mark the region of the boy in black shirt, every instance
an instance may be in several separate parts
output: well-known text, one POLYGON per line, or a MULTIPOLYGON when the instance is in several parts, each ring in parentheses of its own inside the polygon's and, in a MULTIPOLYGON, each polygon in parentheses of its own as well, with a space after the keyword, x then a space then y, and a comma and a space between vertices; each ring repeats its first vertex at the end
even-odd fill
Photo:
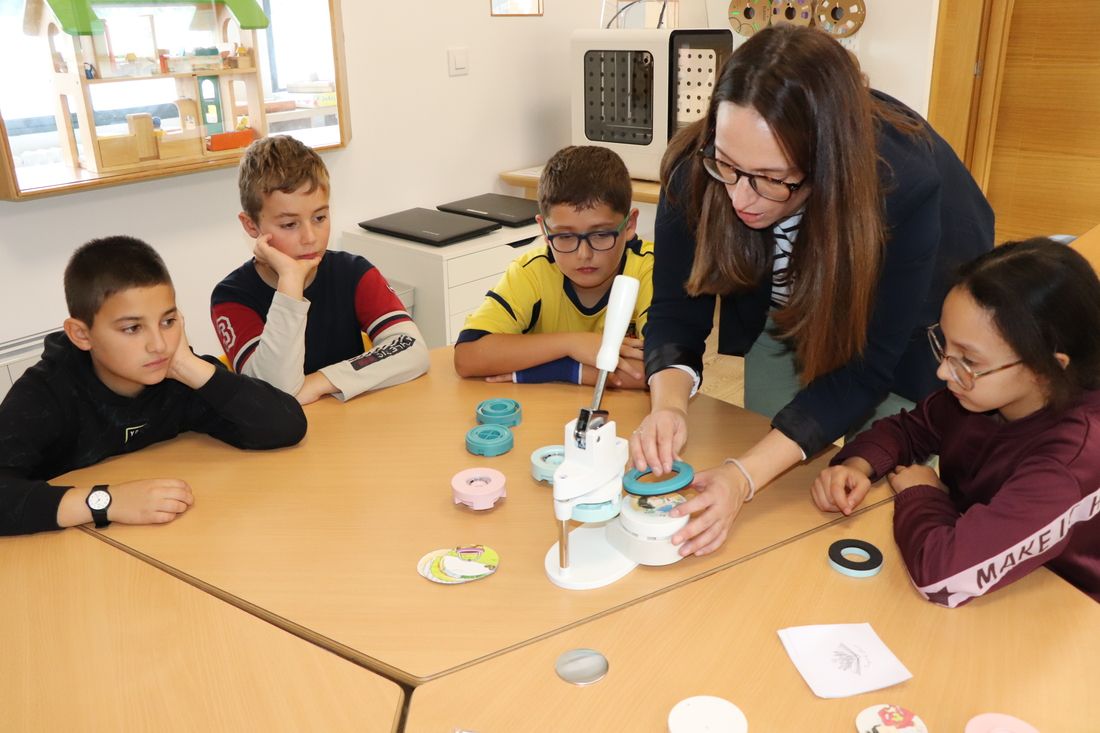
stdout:
POLYGON ((65 292, 70 316, 64 323, 64 332, 48 335, 42 360, 22 375, 0 405, 0 534, 25 534, 95 521, 98 528, 114 521, 130 524, 162 523, 173 520, 193 503, 192 489, 181 479, 140 479, 110 486, 56 487, 45 480, 117 454, 131 452, 190 430, 206 433, 239 448, 267 449, 297 444, 305 434, 306 422, 302 409, 292 397, 260 381, 230 373, 212 357, 198 357, 190 350, 171 280, 163 261, 149 245, 129 237, 118 236, 90 241, 75 252, 64 273, 65 292))

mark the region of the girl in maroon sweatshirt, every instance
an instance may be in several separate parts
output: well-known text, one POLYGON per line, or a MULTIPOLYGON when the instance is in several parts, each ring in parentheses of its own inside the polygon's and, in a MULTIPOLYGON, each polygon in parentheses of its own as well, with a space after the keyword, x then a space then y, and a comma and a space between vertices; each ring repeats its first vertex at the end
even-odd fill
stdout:
POLYGON ((1042 564, 1100 602, 1100 282, 1090 264, 1074 250, 1044 238, 1004 244, 966 265, 943 305, 940 324, 929 329, 930 346, 940 364, 937 374, 947 386, 923 400, 913 410, 879 421, 840 451, 815 481, 811 493, 819 509, 849 513, 861 502, 873 482, 886 475, 895 494, 894 534, 914 585, 928 600, 951 608, 1009 584, 1042 564), (939 454, 939 475, 922 463, 934 454, 939 454))

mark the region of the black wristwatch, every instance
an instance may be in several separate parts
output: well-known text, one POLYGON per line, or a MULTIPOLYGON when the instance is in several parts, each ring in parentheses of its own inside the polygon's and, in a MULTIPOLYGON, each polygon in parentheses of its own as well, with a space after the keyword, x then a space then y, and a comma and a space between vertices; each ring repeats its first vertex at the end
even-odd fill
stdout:
POLYGON ((107 511, 112 501, 112 497, 108 489, 108 485, 94 485, 86 499, 86 504, 90 509, 96 528, 102 528, 108 526, 110 522, 107 516, 107 511))

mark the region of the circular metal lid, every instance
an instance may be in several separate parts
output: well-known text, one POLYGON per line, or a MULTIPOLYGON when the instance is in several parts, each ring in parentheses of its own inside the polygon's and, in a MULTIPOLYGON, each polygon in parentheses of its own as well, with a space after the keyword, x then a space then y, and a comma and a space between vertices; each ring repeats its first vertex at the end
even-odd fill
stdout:
POLYGON ((579 648, 567 651, 560 655, 555 664, 555 670, 557 674, 563 681, 580 686, 584 686, 596 683, 605 677, 610 666, 605 656, 596 650, 585 648, 579 648))

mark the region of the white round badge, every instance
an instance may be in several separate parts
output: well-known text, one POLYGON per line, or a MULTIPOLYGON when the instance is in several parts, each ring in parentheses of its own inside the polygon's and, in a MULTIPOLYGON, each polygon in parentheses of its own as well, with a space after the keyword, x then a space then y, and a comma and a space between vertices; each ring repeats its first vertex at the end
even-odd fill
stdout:
POLYGON ((683 700, 674 706, 668 716, 668 733, 748 733, 748 723, 744 714, 737 706, 727 700, 714 696, 695 696, 683 700))

